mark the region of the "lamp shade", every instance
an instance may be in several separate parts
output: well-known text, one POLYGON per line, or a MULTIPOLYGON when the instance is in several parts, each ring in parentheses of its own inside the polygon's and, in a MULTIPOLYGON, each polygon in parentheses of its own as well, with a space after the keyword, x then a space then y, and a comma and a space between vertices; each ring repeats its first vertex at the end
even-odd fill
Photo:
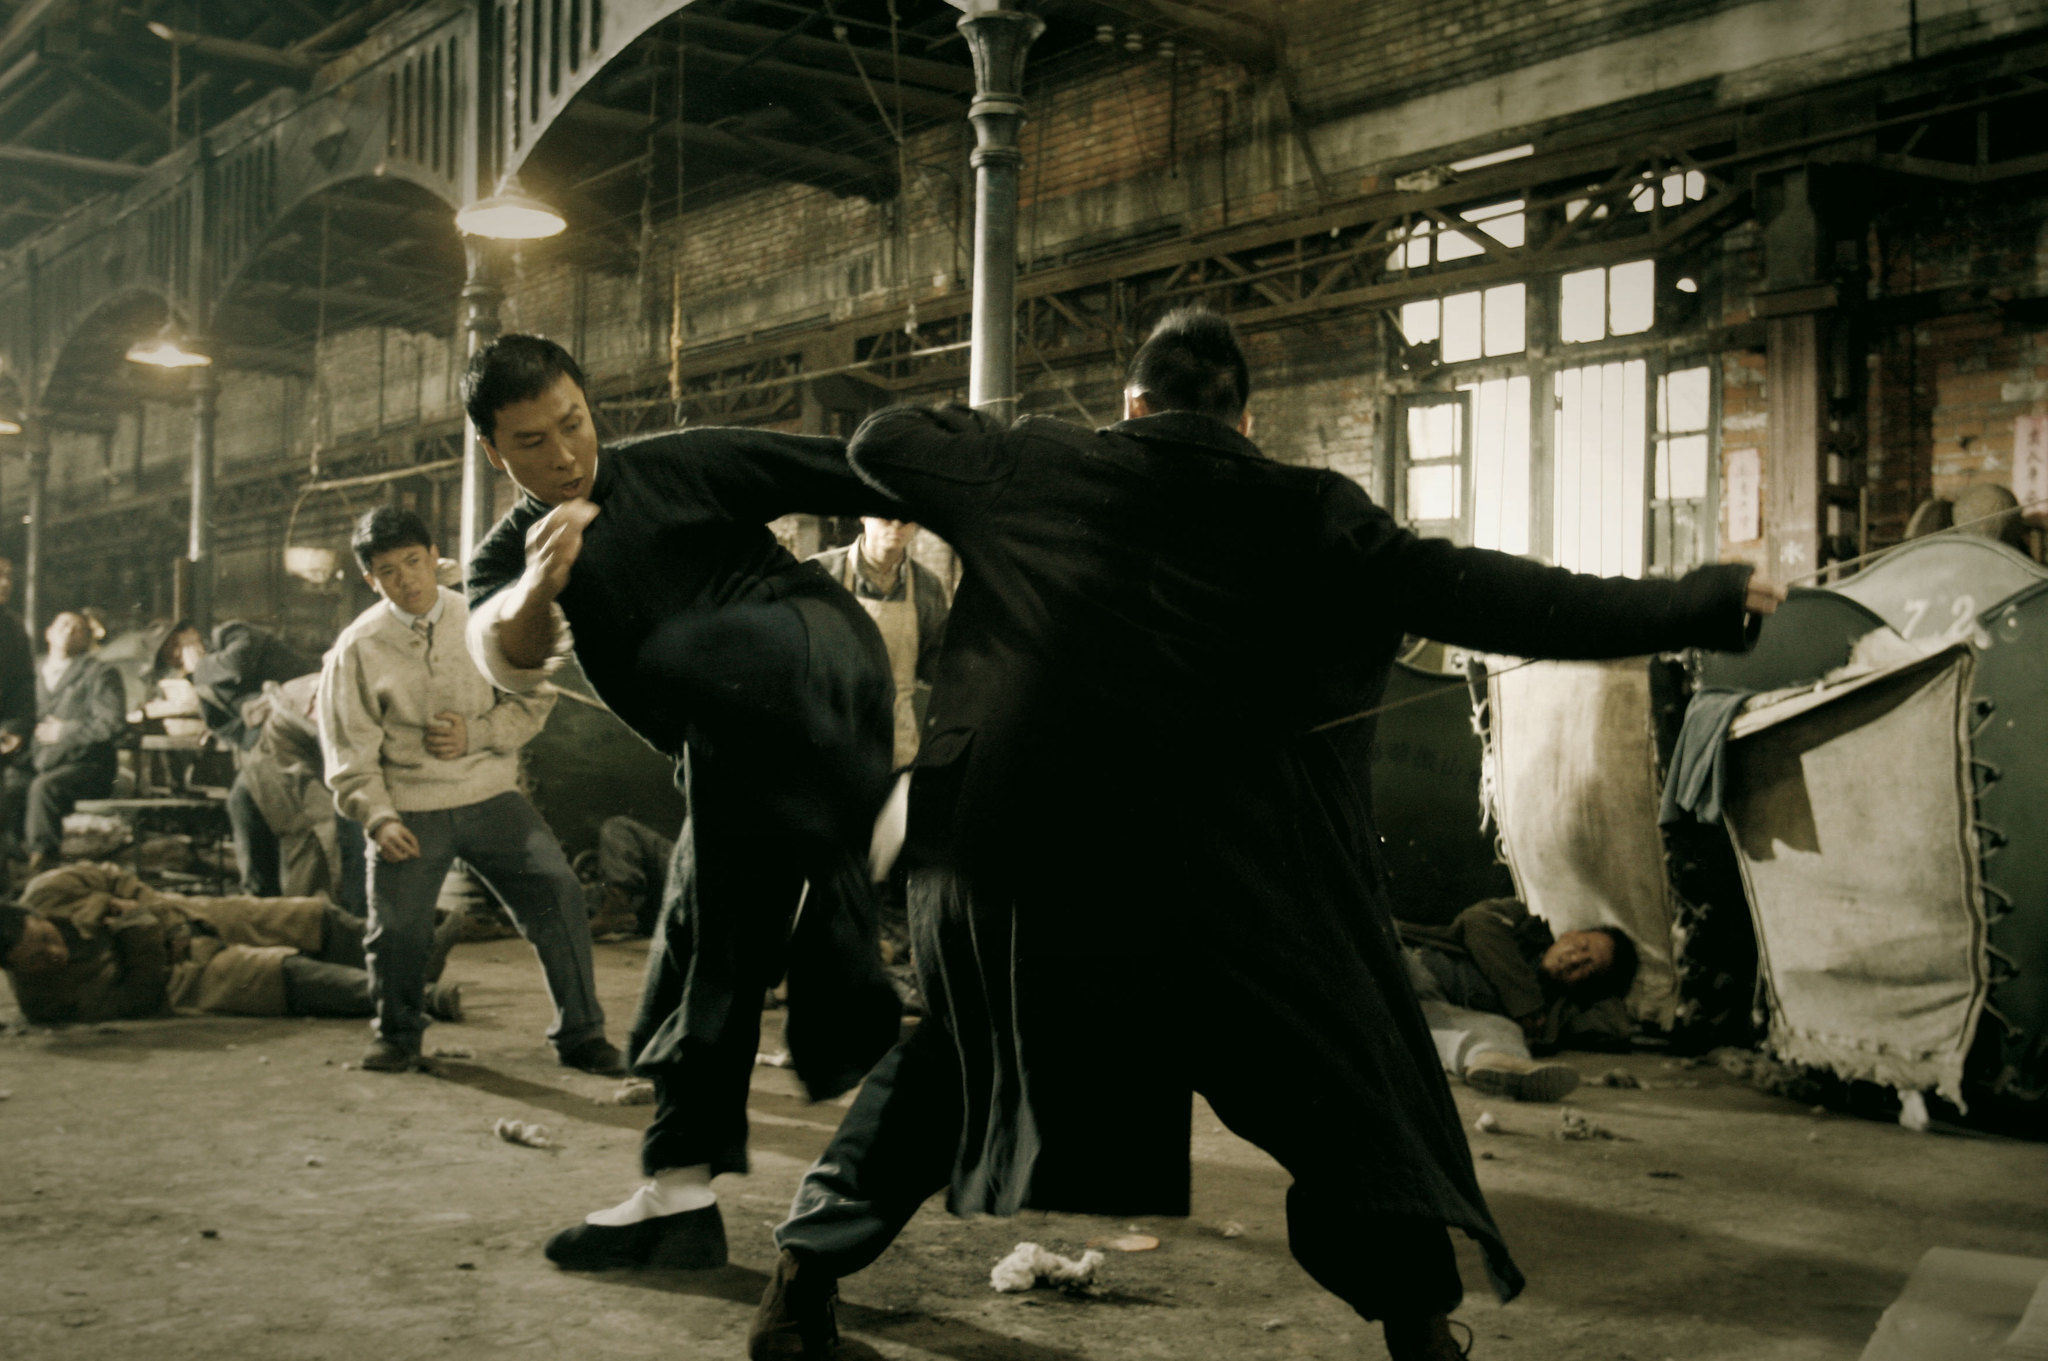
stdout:
POLYGON ((464 234, 500 240, 530 240, 551 237, 565 230, 567 224, 562 215, 546 203, 525 193, 516 176, 509 176, 499 184, 495 193, 460 210, 456 217, 457 226, 464 234))
POLYGON ((190 347, 173 318, 151 337, 136 342, 129 347, 125 356, 131 362, 169 369, 209 366, 213 361, 211 356, 190 347))
POLYGON ((0 435, 15 435, 23 432, 23 426, 17 421, 5 416, 0 416, 0 435))

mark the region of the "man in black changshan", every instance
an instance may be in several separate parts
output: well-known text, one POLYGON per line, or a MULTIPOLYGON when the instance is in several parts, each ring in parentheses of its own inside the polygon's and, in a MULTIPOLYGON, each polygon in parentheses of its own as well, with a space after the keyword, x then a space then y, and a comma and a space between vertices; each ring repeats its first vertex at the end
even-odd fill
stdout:
POLYGON ((600 698, 646 741, 675 760, 690 806, 671 865, 628 1059, 655 1084, 656 1114, 642 1145, 644 1184, 626 1199, 553 1236, 546 1252, 564 1268, 723 1266, 726 1248, 711 1176, 747 1170, 747 1103, 764 992, 786 974, 791 998, 786 1037, 799 1075, 816 1099, 851 1088, 897 1037, 899 1002, 881 967, 867 854, 875 818, 889 789, 892 691, 888 658, 875 623, 819 566, 796 562, 765 526, 789 511, 896 517, 899 508, 853 476, 839 440, 742 429, 694 429, 599 449, 580 368, 557 344, 513 334, 479 352, 464 379, 464 401, 492 462, 520 487, 520 501, 477 547, 468 571, 471 649, 484 673, 504 690, 531 690, 571 649, 600 698))
POLYGON ((1605 580, 1410 534, 1341 474, 1268 462, 1249 439, 1249 371, 1231 327, 1212 313, 1171 315, 1133 357, 1123 423, 1097 433, 1038 417, 1006 429, 972 412, 893 409, 871 416, 848 445, 854 468, 955 548, 964 566, 911 786, 908 844, 913 942, 929 1018, 873 1072, 775 1234, 783 1251, 749 1338, 755 1359, 830 1355, 835 1280, 872 1262, 926 1198, 943 1189, 954 1213, 1186 1214, 1191 1091, 1203 1093, 1226 1125, 1274 1155, 1296 1178, 1287 1200, 1291 1249, 1313 1278, 1382 1326, 1395 1361, 1458 1356, 1446 1319, 1463 1294, 1447 1228, 1476 1238, 1504 1299, 1523 1283, 1486 1203, 1389 914, 1361 770, 1348 768, 1330 721, 1375 705, 1404 633, 1528 657, 1599 658, 1689 647, 1744 648, 1752 618, 1779 598, 1744 566, 1708 566, 1678 581, 1605 580))

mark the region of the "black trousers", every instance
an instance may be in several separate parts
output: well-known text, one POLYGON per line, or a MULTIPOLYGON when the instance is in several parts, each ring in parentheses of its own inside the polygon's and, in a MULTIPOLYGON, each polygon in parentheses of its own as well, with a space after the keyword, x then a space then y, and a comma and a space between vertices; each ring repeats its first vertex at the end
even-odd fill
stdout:
POLYGON ((888 790, 893 717, 886 651, 870 619, 849 599, 797 597, 675 621, 652 637, 640 657, 640 680, 690 716, 680 763, 690 810, 672 854, 628 1054, 635 1070, 655 1084, 656 1114, 642 1141, 644 1171, 709 1164, 714 1173, 746 1171, 747 1095, 758 1050, 762 995, 786 976, 791 1000, 786 1033, 798 1073, 815 1098, 851 1088, 896 1038, 900 1008, 880 965, 866 855, 875 816, 888 790))
MULTIPOLYGON (((1175 984, 1158 1002, 1170 1014, 1171 1045, 1147 1054, 1169 1084, 1202 1093, 1227 1128, 1271 1154, 1295 1178, 1287 1194, 1289 1244, 1295 1258, 1314 1279, 1368 1319, 1451 1312, 1464 1293, 1448 1231, 1440 1220, 1386 1212, 1377 1178, 1387 1174, 1332 1123, 1342 1116, 1329 1094, 1353 1089, 1357 1078, 1331 1049, 1305 1044, 1278 1002, 1214 950, 1186 941, 1166 972, 1175 984)), ((789 1217, 774 1233, 779 1246, 806 1254, 832 1275, 852 1274, 873 1262, 925 1200, 950 1185, 968 1117, 959 1052, 988 1038, 952 1035, 942 1009, 876 1065, 827 1148, 799 1185, 789 1217)), ((912 888, 912 916, 933 907, 912 888)), ((1086 1150, 1062 1147, 1058 1158, 1086 1157, 1086 1150)), ((1046 1073, 1041 1089, 1063 1086, 1046 1073)))

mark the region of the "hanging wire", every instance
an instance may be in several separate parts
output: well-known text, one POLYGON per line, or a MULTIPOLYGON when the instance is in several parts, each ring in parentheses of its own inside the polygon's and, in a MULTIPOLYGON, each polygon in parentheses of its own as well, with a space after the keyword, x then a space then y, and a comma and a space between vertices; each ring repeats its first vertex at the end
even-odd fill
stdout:
MULTIPOLYGON (((317 269, 316 302, 316 326, 313 350, 313 382, 309 400, 312 439, 309 457, 309 474, 316 479, 321 475, 321 457, 324 450, 323 429, 328 397, 321 356, 327 330, 327 293, 330 253, 331 204, 324 196, 321 205, 320 242, 317 269)), ((289 547, 289 529, 286 542, 289 547)))

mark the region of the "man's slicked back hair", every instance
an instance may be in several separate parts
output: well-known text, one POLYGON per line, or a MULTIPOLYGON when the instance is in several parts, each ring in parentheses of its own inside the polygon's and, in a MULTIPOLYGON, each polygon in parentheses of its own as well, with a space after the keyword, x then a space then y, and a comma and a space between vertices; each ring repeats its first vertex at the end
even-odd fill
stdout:
POLYGON ((574 357, 558 343, 540 336, 518 333, 503 335, 472 356, 461 381, 461 398, 470 421, 484 439, 494 439, 496 415, 507 406, 539 397, 566 374, 580 390, 588 391, 584 374, 574 357))
POLYGON ((362 571, 367 574, 372 571, 372 562, 378 555, 405 547, 418 546, 431 550, 434 546, 433 536, 422 518, 415 512, 396 505, 381 505, 366 512, 359 518, 351 538, 351 548, 362 571))
POLYGON ((1230 425, 1237 425, 1250 396, 1250 371, 1234 327, 1226 317, 1201 307, 1173 310, 1158 323, 1130 361, 1125 391, 1140 394, 1153 412, 1184 411, 1206 415, 1230 425))

